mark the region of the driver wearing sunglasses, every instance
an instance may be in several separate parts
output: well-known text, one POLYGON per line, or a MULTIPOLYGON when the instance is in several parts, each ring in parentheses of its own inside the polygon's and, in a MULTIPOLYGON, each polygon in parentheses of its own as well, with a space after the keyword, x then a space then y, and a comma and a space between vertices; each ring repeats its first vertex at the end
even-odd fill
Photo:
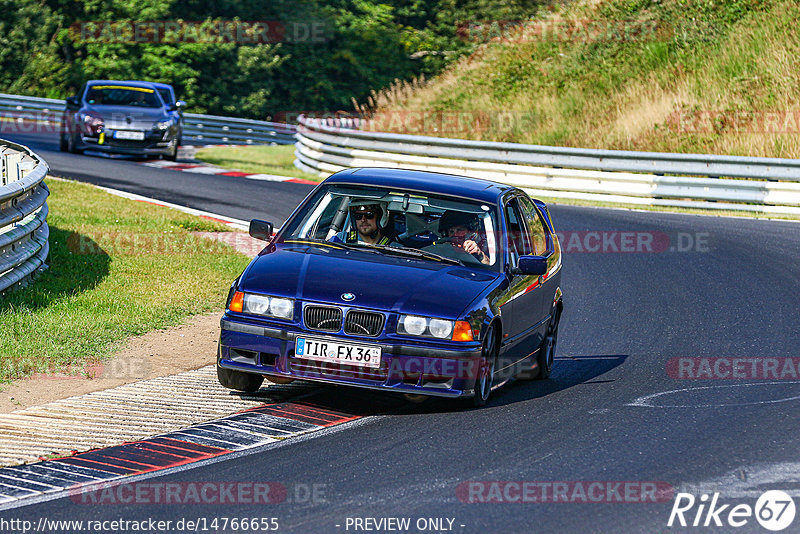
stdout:
POLYGON ((347 243, 364 243, 372 245, 397 245, 383 234, 379 221, 383 215, 383 211, 380 204, 363 205, 351 206, 349 210, 352 229, 340 238, 347 243))

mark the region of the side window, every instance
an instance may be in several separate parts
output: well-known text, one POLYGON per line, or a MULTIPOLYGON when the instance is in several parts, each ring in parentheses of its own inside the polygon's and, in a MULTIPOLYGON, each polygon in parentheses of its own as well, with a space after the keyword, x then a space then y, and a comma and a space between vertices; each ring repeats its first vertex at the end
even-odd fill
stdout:
POLYGON ((159 88, 158 91, 161 96, 164 103, 168 106, 173 104, 173 101, 169 90, 165 88, 159 88))
POLYGON ((530 254, 537 255, 544 255, 547 251, 547 232, 545 224, 534 204, 529 199, 522 197, 520 201, 530 234, 533 250, 530 254))
POLYGON ((527 225, 524 220, 522 213, 516 199, 512 199, 506 206, 506 219, 508 244, 512 266, 516 266, 519 255, 526 255, 531 253, 527 230, 527 225))

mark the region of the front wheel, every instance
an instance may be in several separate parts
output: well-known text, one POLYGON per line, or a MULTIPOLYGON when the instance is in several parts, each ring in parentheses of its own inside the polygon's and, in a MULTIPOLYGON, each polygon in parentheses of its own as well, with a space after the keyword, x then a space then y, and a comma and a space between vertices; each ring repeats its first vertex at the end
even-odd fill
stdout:
POLYGON ((489 398, 494 381, 494 375, 497 359, 497 341, 493 325, 487 329, 487 330, 477 373, 476 383, 474 389, 474 395, 471 400, 474 407, 480 407, 485 405, 489 398))
POLYGON ((177 139, 176 139, 171 149, 164 157, 166 160, 171 161, 176 161, 177 159, 179 143, 177 139))
POLYGON ((249 373, 223 368, 219 364, 219 350, 218 348, 217 369, 217 374, 219 383, 226 388, 244 392, 256 392, 261 386, 264 379, 263 375, 249 373))
POLYGON ((82 149, 77 148, 78 140, 77 142, 75 134, 68 134, 67 139, 67 149, 69 153, 75 154, 79 154, 84 153, 82 149))

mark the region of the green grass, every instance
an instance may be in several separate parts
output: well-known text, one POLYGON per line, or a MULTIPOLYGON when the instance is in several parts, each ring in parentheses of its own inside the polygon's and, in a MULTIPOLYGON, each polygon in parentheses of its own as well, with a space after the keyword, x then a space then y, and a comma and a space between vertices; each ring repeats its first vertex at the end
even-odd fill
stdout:
POLYGON ((294 145, 276 145, 274 146, 253 146, 209 147, 198 150, 195 155, 196 159, 228 169, 257 173, 280 175, 317 181, 321 181, 320 177, 302 172, 294 166, 294 145))
POLYGON ((86 363, 107 358, 124 345, 126 338, 180 323, 189 316, 222 308, 231 282, 247 264, 248 258, 223 245, 194 236, 190 231, 228 231, 226 226, 176 211, 114 196, 88 185, 51 179, 49 205, 50 247, 49 268, 27 288, 9 293, 0 300, 0 382, 16 379, 38 372, 54 372, 66 368, 81 368, 86 363))
POLYGON ((526 39, 495 40, 477 45, 472 55, 456 61, 440 75, 421 84, 400 84, 373 95, 367 107, 375 110, 376 121, 402 111, 476 113, 489 119, 441 134, 450 137, 596 148, 726 154, 799 158, 800 150, 796 113, 800 99, 800 33, 796 29, 800 6, 791 0, 723 0, 718 2, 671 0, 610 0, 602 2, 580 0, 564 3, 550 11, 530 12, 534 27, 553 27, 553 21, 591 21, 596 28, 636 27, 641 23, 653 24, 654 31, 642 33, 641 38, 583 39, 559 38, 552 33, 526 39), (791 123, 778 132, 762 125, 774 112, 791 123), (692 117, 714 116, 693 129, 692 117))

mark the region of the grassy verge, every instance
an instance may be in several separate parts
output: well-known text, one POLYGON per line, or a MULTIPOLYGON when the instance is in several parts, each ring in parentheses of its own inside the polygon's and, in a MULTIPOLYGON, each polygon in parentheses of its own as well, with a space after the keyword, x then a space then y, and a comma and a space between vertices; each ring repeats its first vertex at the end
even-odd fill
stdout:
POLYGON ((287 176, 317 181, 321 181, 320 177, 302 172, 294 166, 294 145, 277 145, 273 146, 256 146, 210 147, 199 149, 195 155, 196 159, 226 168, 249 172, 287 176))
POLYGON ((474 53, 454 63, 441 75, 427 82, 400 84, 374 95, 364 106, 377 110, 375 117, 382 130, 405 131, 422 120, 435 123, 439 112, 443 114, 440 136, 552 145, 674 152, 688 152, 800 158, 797 105, 800 100, 800 34, 796 28, 800 6, 791 0, 729 0, 709 2, 630 0, 580 1, 563 4, 551 11, 532 14, 529 31, 519 34, 490 23, 482 36, 486 42, 476 46, 474 53))
POLYGON ((66 368, 82 368, 86 363, 108 357, 119 348, 128 337, 180 323, 190 315, 221 309, 230 283, 247 264, 247 258, 225 246, 194 236, 192 231, 229 231, 223 225, 176 211, 114 196, 88 185, 67 181, 49 180, 50 268, 26 289, 8 294, 0 303, 0 382, 20 378, 35 372, 54 372, 66 368))

